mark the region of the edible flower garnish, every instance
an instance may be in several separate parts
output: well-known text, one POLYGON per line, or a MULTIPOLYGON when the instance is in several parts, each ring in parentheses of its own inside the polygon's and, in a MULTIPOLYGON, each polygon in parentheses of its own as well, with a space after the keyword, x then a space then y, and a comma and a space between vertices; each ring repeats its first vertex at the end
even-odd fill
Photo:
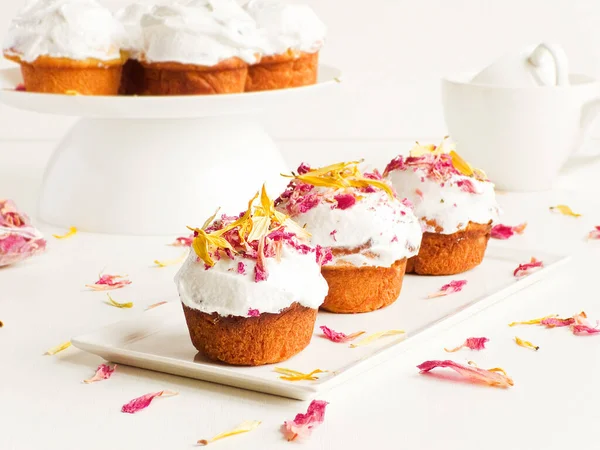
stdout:
POLYGON ((147 311, 163 305, 169 303, 166 301, 162 301, 158 302, 148 306, 145 310, 147 311))
POLYGON ((558 316, 556 315, 549 315, 543 317, 530 320, 526 321, 518 321, 509 323, 508 326, 512 327, 518 325, 538 325, 547 320, 556 318, 558 316))
POLYGON ((25 92, 26 90, 26 88, 24 84, 23 83, 19 83, 15 88, 15 91, 25 92))
POLYGON ((514 226, 509 226, 501 224, 498 224, 492 227, 491 232, 491 237, 495 239, 505 240, 510 238, 515 234, 522 234, 527 226, 527 222, 514 226))
POLYGON ((225 432, 219 434, 207 440, 203 439, 197 441, 197 445, 204 446, 221 439, 240 434, 244 433, 249 432, 257 428, 261 423, 261 421, 245 421, 232 430, 225 432))
POLYGON ((467 338, 463 344, 452 349, 443 348, 447 352, 455 352, 465 347, 474 350, 481 350, 485 349, 485 344, 490 340, 485 337, 470 337, 472 338, 467 338))
POLYGON ((46 242, 39 231, 31 225, 29 218, 18 210, 14 202, 0 198, 0 267, 5 266, 19 262, 44 251, 46 247, 46 242))
POLYGON ((146 394, 132 400, 126 404, 122 406, 121 412, 126 413, 133 414, 138 412, 148 407, 155 398, 160 397, 165 397, 178 395, 178 393, 172 391, 165 390, 157 392, 146 394))
POLYGON ((194 237, 193 233, 189 236, 184 236, 176 238, 174 242, 168 245, 170 245, 176 247, 191 247, 194 237))
POLYGON ((600 333, 599 323, 597 320, 595 327, 592 327, 588 322, 586 313, 582 311, 581 313, 577 314, 573 317, 573 324, 570 325, 573 334, 577 335, 592 334, 596 334, 600 333))
POLYGON ((251 317, 259 317, 260 315, 260 313, 258 309, 249 309, 248 312, 248 316, 251 317))
POLYGON ((580 214, 574 213, 569 206, 565 205, 556 205, 558 206, 553 206, 549 208, 552 211, 556 211, 564 215, 574 217, 579 217, 582 215, 580 214))
POLYGON ((54 355, 70 347, 72 342, 68 341, 67 341, 50 349, 46 351, 45 355, 54 355))
POLYGON ((463 287, 467 284, 467 280, 454 280, 449 283, 444 285, 443 285, 439 291, 430 295, 426 298, 434 298, 444 296, 462 291, 463 287))
POLYGON ((588 235, 588 239, 600 239, 600 226, 595 226, 594 230, 590 231, 588 235))
POLYGON ((155 263, 157 267, 161 268, 179 264, 180 263, 184 260, 187 255, 187 252, 181 255, 177 258, 173 259, 160 261, 158 260, 154 260, 154 265, 155 263))
POLYGON ((351 341, 361 335, 365 333, 365 331, 361 331, 357 332, 347 335, 342 332, 337 332, 331 329, 326 326, 319 326, 325 336, 330 340, 337 343, 341 343, 351 341))
POLYGON ((543 262, 538 260, 534 257, 532 257, 529 263, 520 264, 514 271, 513 275, 518 278, 528 275, 535 269, 543 267, 543 262))
POLYGON ((133 303, 131 302, 121 303, 117 302, 107 293, 108 300, 107 304, 119 308, 123 308, 128 309, 133 307, 133 303))
MULTIPOLYGON (((575 322, 575 320, 573 317, 567 318, 552 317, 548 317, 541 320, 540 324, 547 328, 551 328, 564 327, 569 326, 575 322)), ((586 313, 581 313, 584 314, 586 313)))
POLYGON ((116 369, 117 365, 115 364, 112 368, 106 364, 100 364, 97 369, 95 375, 91 378, 83 381, 84 383, 89 384, 100 381, 105 380, 110 378, 116 369))
POLYGON ((292 441, 299 437, 301 438, 308 438, 312 432, 314 428, 323 423, 325 415, 325 410, 328 402, 320 400, 313 400, 308 407, 306 414, 298 413, 293 421, 286 421, 282 427, 282 431, 285 437, 288 441, 292 441))
POLYGON ((535 346, 535 345, 528 341, 526 341, 520 338, 515 336, 515 340, 516 344, 522 347, 534 350, 535 351, 539 350, 539 346, 535 346))
POLYGON ((70 227, 68 232, 67 233, 62 235, 54 234, 52 236, 57 239, 65 239, 71 237, 77 233, 78 231, 76 227, 70 227))
POLYGON ((423 373, 428 372, 436 368, 450 368, 471 381, 483 383, 496 387, 506 388, 514 385, 513 381, 502 368, 495 368, 487 370, 476 367, 471 365, 467 366, 458 363, 451 360, 432 360, 430 361, 426 361, 416 367, 423 373))
POLYGON ((100 279, 93 284, 87 285, 85 286, 95 291, 112 290, 122 288, 132 283, 130 280, 126 279, 127 275, 104 275, 100 274, 99 278, 100 279))
POLYGON ((351 344, 350 347, 353 348, 368 345, 377 340, 383 337, 402 334, 406 332, 403 330, 388 330, 373 334, 364 338, 355 344, 351 344))
POLYGON ((276 367, 274 370, 277 374, 278 373, 283 375, 278 378, 288 381, 303 381, 301 380, 313 381, 319 379, 315 375, 320 373, 324 373, 326 372, 319 369, 314 370, 309 373, 304 373, 289 369, 276 367))

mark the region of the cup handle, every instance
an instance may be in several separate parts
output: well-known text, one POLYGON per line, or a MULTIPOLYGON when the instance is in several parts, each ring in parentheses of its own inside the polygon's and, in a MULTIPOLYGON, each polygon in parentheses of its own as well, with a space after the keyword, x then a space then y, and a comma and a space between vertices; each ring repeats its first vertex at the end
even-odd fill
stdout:
POLYGON ((569 70, 568 59, 564 50, 560 46, 547 43, 541 43, 533 51, 529 58, 529 62, 536 67, 540 67, 545 53, 550 53, 554 61, 556 77, 555 82, 555 86, 563 86, 568 84, 569 70))
POLYGON ((576 153, 583 145, 590 135, 592 126, 600 114, 600 97, 598 97, 589 101, 583 105, 581 112, 581 119, 580 123, 581 131, 578 144, 574 147, 573 153, 576 153))

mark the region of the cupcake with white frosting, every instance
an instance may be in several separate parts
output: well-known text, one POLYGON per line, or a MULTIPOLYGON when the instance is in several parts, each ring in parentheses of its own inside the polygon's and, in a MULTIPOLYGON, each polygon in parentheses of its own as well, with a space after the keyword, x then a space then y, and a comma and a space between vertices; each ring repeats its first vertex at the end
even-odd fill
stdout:
POLYGON ((254 18, 264 37, 260 47, 262 56, 259 62, 250 66, 246 83, 246 91, 256 91, 277 89, 315 84, 317 79, 319 51, 324 44, 327 28, 308 5, 297 4, 281 0, 252 0, 244 6, 246 10, 254 18))
POLYGON ((121 24, 113 17, 112 13, 94 0, 38 0, 27 4, 12 21, 4 45, 4 57, 20 64, 26 90, 30 92, 59 93, 76 93, 84 95, 117 95, 124 58, 121 53, 121 48, 124 37, 124 30, 121 24))
POLYGON ((258 48, 261 36, 253 19, 233 0, 192 0, 169 5, 156 6, 148 13, 143 16, 141 21, 143 45, 139 59, 145 69, 142 90, 145 95, 187 95, 232 93, 243 92, 249 65, 258 62, 260 55, 258 48))
POLYGON ((317 311, 328 291, 327 284, 321 274, 320 266, 332 258, 327 249, 307 246, 308 234, 285 215, 275 210, 263 187, 260 202, 256 201, 258 194, 250 201, 247 211, 236 217, 223 216, 211 224, 212 218, 200 229, 195 229, 192 251, 175 278, 193 345, 201 352, 212 359, 235 365, 260 365, 283 361, 298 353, 308 345, 312 337, 317 311))
POLYGON ((410 152, 408 157, 399 156, 390 162, 384 172, 384 176, 389 180, 400 195, 405 196, 413 203, 415 215, 420 219, 424 232, 420 253, 409 260, 407 271, 423 275, 451 275, 469 270, 480 264, 483 259, 490 235, 492 221, 498 217, 499 209, 495 196, 494 186, 481 170, 474 169, 457 154, 452 144, 445 140, 439 147, 416 145, 410 152))
POLYGON ((276 201, 277 208, 291 217, 312 234, 311 240, 312 244, 332 248, 333 262, 322 267, 322 272, 329 285, 329 293, 321 307, 326 310, 338 313, 355 313, 372 311, 392 304, 400 295, 407 259, 418 253, 421 240, 421 228, 418 221, 407 204, 396 197, 392 189, 377 172, 361 174, 357 162, 337 164, 314 170, 305 165, 299 167, 287 189, 276 201))

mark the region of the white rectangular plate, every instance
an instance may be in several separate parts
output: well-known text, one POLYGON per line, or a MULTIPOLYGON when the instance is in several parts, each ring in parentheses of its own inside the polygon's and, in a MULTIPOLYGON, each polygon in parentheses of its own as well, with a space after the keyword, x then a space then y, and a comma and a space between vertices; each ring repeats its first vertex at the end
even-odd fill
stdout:
POLYGON ((320 375, 318 380, 292 382, 281 380, 272 365, 259 367, 235 367, 209 361, 195 350, 190 341, 181 305, 175 301, 144 313, 141 318, 116 323, 89 334, 72 339, 73 346, 101 356, 108 360, 123 364, 303 400, 308 399, 387 359, 444 327, 449 327, 540 280, 569 258, 561 256, 537 252, 533 254, 544 262, 544 268, 518 280, 512 274, 518 264, 529 261, 532 251, 495 248, 490 245, 483 264, 468 273, 449 277, 433 277, 405 276, 401 295, 396 303, 382 310, 365 314, 349 315, 319 312, 312 341, 304 351, 279 366, 307 373, 318 368, 329 372, 320 375), (347 334, 359 331, 367 331, 364 336, 381 331, 395 329, 405 330, 407 334, 385 337, 365 346, 351 348, 348 343, 335 343, 323 338, 319 328, 322 324, 347 334), (462 292, 443 297, 427 299, 428 295, 437 291, 450 280, 467 279, 468 283, 462 292))

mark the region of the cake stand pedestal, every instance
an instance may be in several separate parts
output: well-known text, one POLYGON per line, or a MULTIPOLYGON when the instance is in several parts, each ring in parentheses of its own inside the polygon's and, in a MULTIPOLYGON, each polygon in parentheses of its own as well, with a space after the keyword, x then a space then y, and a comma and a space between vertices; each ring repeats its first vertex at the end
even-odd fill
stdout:
POLYGON ((271 195, 279 194, 287 183, 280 173, 289 171, 275 144, 255 117, 261 110, 287 104, 294 99, 321 92, 323 87, 332 85, 340 73, 335 69, 323 65, 318 84, 300 88, 253 93, 207 96, 165 97, 96 97, 41 94, 14 91, 14 86, 21 82, 18 69, 0 70, 0 100, 15 107, 33 111, 82 117, 59 144, 46 168, 39 203, 39 216, 44 222, 61 227, 75 226, 84 231, 121 234, 155 235, 184 233, 186 225, 199 226, 219 207, 229 214, 236 214, 245 208, 249 199, 265 182, 271 195))

